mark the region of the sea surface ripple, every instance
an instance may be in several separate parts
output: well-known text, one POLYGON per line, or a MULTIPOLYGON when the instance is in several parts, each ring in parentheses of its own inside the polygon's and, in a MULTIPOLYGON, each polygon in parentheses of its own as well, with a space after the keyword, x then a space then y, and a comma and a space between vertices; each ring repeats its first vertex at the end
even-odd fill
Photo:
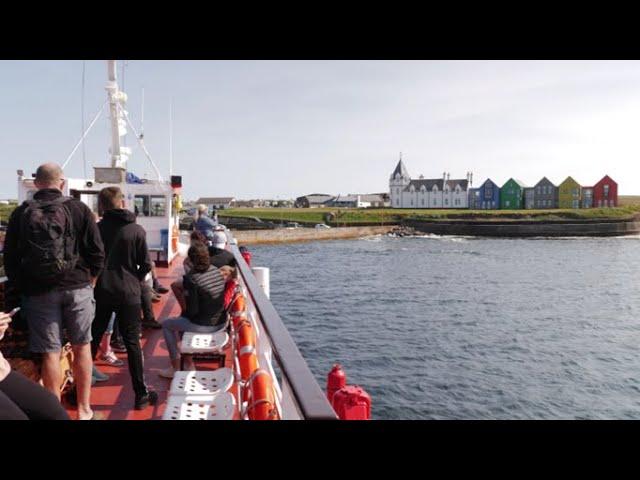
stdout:
POLYGON ((251 247, 253 265, 271 268, 271 299, 317 379, 324 390, 327 374, 334 362, 342 363, 350 384, 359 384, 371 394, 374 419, 613 419, 640 418, 640 238, 488 239, 428 236, 397 238, 379 236, 362 239, 251 247))

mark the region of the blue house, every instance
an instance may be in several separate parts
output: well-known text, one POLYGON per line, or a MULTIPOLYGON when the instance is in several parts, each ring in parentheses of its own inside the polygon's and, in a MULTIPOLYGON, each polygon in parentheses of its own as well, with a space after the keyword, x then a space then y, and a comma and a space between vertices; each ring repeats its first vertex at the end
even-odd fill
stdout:
POLYGON ((500 187, 488 178, 478 189, 478 192, 475 209, 500 209, 500 187))

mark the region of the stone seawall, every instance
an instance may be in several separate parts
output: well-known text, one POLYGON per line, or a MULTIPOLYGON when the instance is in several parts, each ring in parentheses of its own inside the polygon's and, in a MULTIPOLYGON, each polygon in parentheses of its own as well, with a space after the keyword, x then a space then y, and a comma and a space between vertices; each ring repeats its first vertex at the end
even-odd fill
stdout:
POLYGON ((577 236, 616 236, 640 234, 640 220, 636 219, 628 220, 601 220, 577 221, 573 220, 546 222, 522 221, 500 222, 459 221, 455 222, 442 221, 434 222, 414 220, 406 220, 403 224, 423 233, 429 233, 439 235, 461 235, 499 237, 554 237, 577 236))
POLYGON ((395 227, 393 226, 368 226, 364 227, 339 227, 327 229, 298 228, 292 229, 258 230, 235 230, 231 229, 233 235, 237 241, 238 245, 248 245, 301 242, 308 241, 326 240, 347 239, 358 238, 371 235, 384 234, 392 231, 395 227))

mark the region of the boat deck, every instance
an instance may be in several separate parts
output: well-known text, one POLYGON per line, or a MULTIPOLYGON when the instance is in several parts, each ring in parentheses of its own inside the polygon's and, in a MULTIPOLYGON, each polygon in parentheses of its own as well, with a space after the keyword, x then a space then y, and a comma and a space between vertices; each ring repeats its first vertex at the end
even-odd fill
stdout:
MULTIPOLYGON (((95 412, 100 412, 109 420, 161 420, 166 406, 167 393, 170 386, 171 380, 160 377, 157 373, 169 366, 169 359, 161 329, 143 329, 143 336, 141 340, 144 358, 145 379, 149 388, 155 390, 160 397, 157 404, 138 411, 133 409, 135 395, 133 391, 127 365, 127 353, 115 354, 126 363, 120 367, 115 367, 96 361, 97 368, 111 377, 105 382, 99 382, 92 387, 91 398, 91 406, 95 412)), ((172 292, 162 295, 161 301, 152 305, 157 320, 161 323, 164 319, 179 315, 180 308, 172 292)), ((182 258, 177 258, 169 268, 156 268, 158 279, 163 286, 169 288, 170 284, 183 274, 182 263, 182 258)), ((197 366, 198 370, 214 370, 218 366, 213 363, 206 363, 198 361, 197 366)), ((231 368, 233 359, 230 346, 226 346, 225 366, 231 368)), ((72 418, 77 418, 77 408, 64 404, 72 418)), ((235 384, 231 391, 235 394, 235 384)))

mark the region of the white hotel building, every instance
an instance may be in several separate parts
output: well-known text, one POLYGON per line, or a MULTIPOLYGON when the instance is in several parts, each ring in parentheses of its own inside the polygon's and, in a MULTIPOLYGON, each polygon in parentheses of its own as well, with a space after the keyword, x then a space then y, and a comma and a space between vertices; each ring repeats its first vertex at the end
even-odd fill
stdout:
POLYGON ((468 191, 472 182, 472 173, 468 173, 466 179, 450 179, 446 172, 441 179, 424 179, 422 175, 417 179, 412 180, 401 158, 389 179, 391 208, 414 208, 463 209, 468 208, 468 191))

